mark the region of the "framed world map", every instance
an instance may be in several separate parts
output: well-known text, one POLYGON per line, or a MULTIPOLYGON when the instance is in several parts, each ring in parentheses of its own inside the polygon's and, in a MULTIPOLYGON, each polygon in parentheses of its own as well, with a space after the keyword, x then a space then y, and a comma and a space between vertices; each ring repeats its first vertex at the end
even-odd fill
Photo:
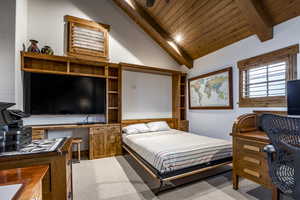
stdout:
POLYGON ((232 82, 232 66, 224 69, 202 75, 189 79, 188 83, 189 95, 189 108, 192 109, 233 109, 233 105, 232 82))

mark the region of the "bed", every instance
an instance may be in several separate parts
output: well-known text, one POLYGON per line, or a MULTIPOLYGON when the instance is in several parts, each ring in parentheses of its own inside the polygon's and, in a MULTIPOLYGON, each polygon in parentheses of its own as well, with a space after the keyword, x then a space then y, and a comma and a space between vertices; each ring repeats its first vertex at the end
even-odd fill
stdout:
POLYGON ((144 169, 154 177, 160 180, 161 185, 160 186, 159 193, 165 181, 169 181, 205 171, 206 170, 232 163, 232 143, 229 141, 203 136, 181 131, 174 129, 176 122, 172 119, 154 119, 152 120, 127 120, 122 122, 122 127, 132 124, 139 123, 146 123, 154 121, 166 121, 172 129, 165 131, 148 132, 137 134, 122 134, 122 146, 144 169))

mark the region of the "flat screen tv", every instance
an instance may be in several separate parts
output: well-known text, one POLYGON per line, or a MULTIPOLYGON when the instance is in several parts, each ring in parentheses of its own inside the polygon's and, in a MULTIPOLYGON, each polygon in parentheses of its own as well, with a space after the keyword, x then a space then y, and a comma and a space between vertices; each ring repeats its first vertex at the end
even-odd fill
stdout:
POLYGON ((288 81, 287 86, 287 93, 288 111, 288 115, 300 115, 300 80, 291 80, 293 81, 288 81))
POLYGON ((77 114, 105 114, 106 94, 106 80, 99 78, 85 77, 61 75, 30 73, 28 73, 27 71, 24 75, 24 102, 25 112, 34 115, 43 115, 47 114, 54 115, 77 114))

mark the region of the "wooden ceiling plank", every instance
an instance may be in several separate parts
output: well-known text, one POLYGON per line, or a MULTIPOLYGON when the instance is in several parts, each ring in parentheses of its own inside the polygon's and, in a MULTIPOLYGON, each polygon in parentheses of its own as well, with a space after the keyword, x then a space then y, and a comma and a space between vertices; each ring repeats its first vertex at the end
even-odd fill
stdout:
POLYGON ((158 10, 155 15, 155 19, 159 19, 159 20, 163 19, 163 18, 165 14, 170 12, 174 6, 176 6, 178 3, 178 1, 181 2, 184 0, 175 0, 169 1, 167 4, 167 1, 163 0, 159 0, 161 1, 157 1, 157 3, 164 4, 166 5, 163 8, 163 9, 158 10))
MULTIPOLYGON (((172 17, 177 14, 177 12, 181 9, 185 2, 185 0, 175 1, 173 0, 168 3, 168 9, 165 9, 165 11, 162 10, 156 13, 151 12, 151 10, 147 8, 147 11, 154 19, 160 26, 165 28, 165 30, 167 30, 166 27, 167 27, 166 24, 168 22, 168 18, 171 17, 172 17)), ((161 1, 158 1, 157 4, 164 4, 165 0, 161 1)))
POLYGON ((208 48, 202 49, 197 52, 197 53, 199 56, 200 57, 204 56, 210 53, 214 52, 235 42, 243 39, 248 37, 253 34, 248 30, 248 27, 243 27, 245 28, 240 28, 242 29, 232 35, 229 36, 225 38, 221 41, 217 41, 214 43, 207 45, 208 48))
POLYGON ((228 30, 226 34, 222 37, 220 37, 216 36, 207 40, 203 41, 205 48, 202 47, 204 46, 198 46, 198 50, 209 49, 211 47, 217 46, 220 42, 220 44, 224 42, 222 41, 226 41, 230 39, 231 38, 235 38, 240 34, 246 33, 251 34, 251 33, 248 28, 248 25, 246 25, 240 24, 240 25, 236 27, 231 30, 228 30))
POLYGON ((122 0, 114 0, 115 4, 118 6, 130 17, 147 33, 164 49, 169 53, 169 55, 173 57, 179 64, 187 66, 188 68, 192 68, 193 66, 193 60, 181 47, 177 45, 173 38, 157 23, 156 22, 142 7, 133 0, 131 0, 132 4, 133 4, 134 8, 129 5, 126 1, 122 0), (171 46, 174 45, 176 46, 171 46))
POLYGON ((205 15, 206 10, 209 10, 213 8, 214 6, 214 0, 207 0, 205 1, 201 1, 201 3, 197 2, 190 10, 180 17, 176 18, 175 17, 172 23, 171 23, 166 27, 169 32, 169 33, 173 34, 180 31, 185 30, 185 27, 187 27, 194 22, 200 19, 201 17, 201 16, 205 15))
MULTIPOLYGON (((191 29, 198 27, 199 21, 202 21, 203 17, 205 17, 209 11, 210 14, 211 10, 215 10, 215 8, 219 3, 221 1, 211 0, 205 4, 198 9, 193 9, 183 21, 181 20, 179 20, 174 24, 170 27, 169 32, 171 34, 175 32, 187 32, 191 29)), ((226 0, 224 1, 228 1, 230 0, 226 0)))
POLYGON ((207 54, 204 53, 209 53, 214 51, 211 50, 217 50, 222 48, 229 44, 231 44, 239 40, 235 40, 237 39, 241 39, 245 38, 242 36, 247 35, 247 36, 251 35, 251 33, 248 28, 247 26, 243 26, 236 32, 227 33, 229 34, 223 38, 219 38, 214 40, 206 41, 203 42, 201 46, 197 46, 190 50, 192 51, 197 55, 200 57, 207 54))
POLYGON ((164 24, 166 24, 169 20, 169 19, 175 15, 186 5, 186 1, 184 0, 182 0, 178 2, 173 2, 172 1, 168 3, 171 3, 172 2, 172 4, 173 5, 168 12, 164 13, 163 14, 160 19, 160 21, 164 24))
POLYGON ((255 33, 259 38, 262 42, 273 38, 273 28, 272 24, 273 24, 269 18, 269 17, 265 11, 263 10, 261 2, 256 0, 235 0, 236 3, 239 8, 252 29, 253 33, 255 33))
MULTIPOLYGON (((188 3, 184 5, 182 9, 177 12, 176 15, 174 15, 168 18, 167 19, 165 23, 165 27, 172 27, 174 23, 178 21, 178 20, 182 20, 184 21, 185 16, 188 15, 191 10, 196 7, 199 2, 198 0, 190 0, 192 1, 188 1, 188 3)), ((206 1, 201 1, 201 4, 205 4, 208 0, 204 0, 206 1)))
POLYGON ((300 15, 300 0, 289 3, 287 2, 285 6, 281 5, 281 7, 277 7, 279 8, 273 11, 275 12, 271 14, 275 16, 273 19, 274 19, 274 25, 276 25, 285 21, 292 18, 296 17, 300 15))
POLYGON ((179 31, 183 31, 187 33, 194 30, 194 29, 199 27, 202 24, 206 22, 206 20, 210 20, 215 15, 221 13, 219 12, 224 13, 223 9, 230 5, 230 2, 232 2, 232 0, 224 0, 220 1, 216 1, 218 2, 210 1, 209 3, 210 5, 206 10, 202 11, 201 15, 199 15, 193 16, 193 17, 190 21, 192 22, 190 23, 186 23, 182 25, 179 26, 179 31))
MULTIPOLYGON (((233 22, 234 18, 239 17, 241 12, 237 9, 230 6, 228 6, 222 10, 224 12, 220 12, 214 16, 210 19, 203 20, 206 21, 193 30, 189 32, 184 32, 186 39, 184 45, 186 45, 192 42, 195 42, 195 39, 201 39, 202 36, 214 31, 215 29, 219 29, 218 32, 220 31, 222 32, 225 25, 230 24, 234 26, 233 22)), ((242 19, 240 19, 241 21, 247 23, 242 19)))
POLYGON ((194 46, 195 42, 197 44, 202 43, 202 41, 207 39, 212 38, 218 37, 223 38, 228 32, 236 27, 238 27, 241 25, 248 25, 241 19, 243 19, 239 14, 239 12, 231 12, 230 15, 225 16, 215 21, 215 24, 210 23, 212 24, 209 26, 207 26, 207 29, 204 29, 197 33, 197 38, 193 38, 192 40, 189 40, 184 43, 183 47, 186 48, 190 46, 194 46))

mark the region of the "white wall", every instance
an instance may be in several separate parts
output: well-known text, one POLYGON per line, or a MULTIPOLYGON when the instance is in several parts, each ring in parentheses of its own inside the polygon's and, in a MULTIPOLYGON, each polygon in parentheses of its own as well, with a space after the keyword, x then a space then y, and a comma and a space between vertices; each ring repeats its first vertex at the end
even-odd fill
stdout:
POLYGON ((15 91, 14 84, 15 86, 14 80, 15 66, 14 68, 15 56, 15 12, 15 1, 9 0, 2 0, 0 8, 0 22, 1 26, 0 33, 0 101, 9 102, 14 102, 15 94, 14 89, 15 91))
POLYGON ((16 107, 19 109, 23 109, 23 90, 22 77, 21 64, 20 53, 23 49, 23 45, 27 39, 27 17, 28 1, 26 0, 16 0, 16 6, 15 35, 15 72, 14 76, 15 86, 15 99, 16 107))
POLYGON ((135 119, 160 118, 168 118, 172 117, 172 80, 171 76, 152 74, 139 72, 125 71, 123 73, 122 86, 123 84, 122 93, 122 109, 123 119, 135 119))
MULTIPOLYGON (((219 138, 230 139, 232 138, 228 135, 231 131, 234 120, 240 115, 245 113, 249 113, 253 110, 266 110, 266 108, 239 108, 237 104, 238 100, 238 85, 239 87, 238 76, 237 61, 272 51, 299 43, 300 39, 300 17, 298 17, 283 23, 274 27, 274 39, 262 43, 256 36, 252 36, 243 40, 226 47, 199 59, 195 60, 194 68, 188 71, 188 77, 192 77, 210 72, 230 66, 233 66, 233 82, 234 104, 234 110, 188 110, 188 118, 190 121, 190 130, 195 133, 219 138)), ((298 55, 298 78, 300 70, 299 63, 300 55, 298 55)), ((286 108, 276 108, 278 111, 286 108)), ((268 108, 274 111, 274 108, 268 108)))
POLYGON ((168 68, 179 68, 178 64, 155 42, 119 8, 110 0, 90 0, 86 1, 82 0, 28 0, 28 39, 34 38, 40 42, 40 46, 49 45, 54 49, 56 55, 64 55, 64 15, 69 15, 101 22, 111 25, 110 38, 110 62, 123 62, 168 68))

